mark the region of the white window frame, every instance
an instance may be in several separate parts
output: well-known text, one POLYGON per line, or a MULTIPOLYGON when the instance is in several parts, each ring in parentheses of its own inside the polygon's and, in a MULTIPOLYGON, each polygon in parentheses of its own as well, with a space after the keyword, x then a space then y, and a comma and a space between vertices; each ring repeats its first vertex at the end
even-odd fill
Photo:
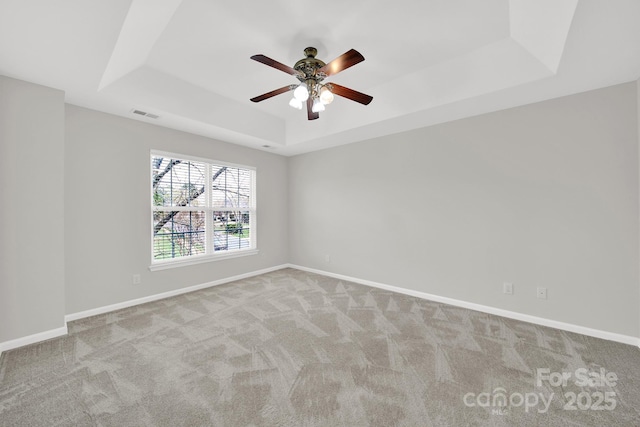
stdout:
POLYGON ((150 255, 151 263, 148 270, 154 271, 227 259, 258 254, 257 247, 256 184, 257 169, 255 167, 175 153, 155 150, 151 150, 148 157, 149 171, 150 237, 150 255), (150 160, 154 156, 159 156, 167 158, 206 163, 207 167, 205 183, 206 206, 196 209, 205 212, 205 254, 184 256, 177 258, 158 260, 154 260, 154 224, 153 217, 155 211, 193 211, 195 208, 178 206, 170 207, 158 207, 154 206, 153 198, 154 194, 153 187, 153 173, 150 160), (250 248, 242 249, 214 251, 213 238, 214 225, 213 220, 213 212, 220 211, 238 211, 238 208, 222 208, 212 206, 211 195, 212 184, 211 165, 243 169, 251 171, 251 188, 249 212, 249 232, 250 248))

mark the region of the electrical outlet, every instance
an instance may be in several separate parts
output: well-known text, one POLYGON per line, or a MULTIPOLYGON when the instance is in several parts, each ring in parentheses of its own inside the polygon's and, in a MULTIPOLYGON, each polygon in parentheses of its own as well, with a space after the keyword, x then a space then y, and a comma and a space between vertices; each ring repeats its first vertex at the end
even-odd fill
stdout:
POLYGON ((139 274, 134 274, 132 277, 132 284, 135 285, 141 284, 141 275, 139 274))
POLYGON ((331 261, 331 255, 327 254, 324 256, 325 260, 326 263, 330 263, 331 261))
POLYGON ((504 282, 503 285, 503 293, 505 294, 509 294, 509 295, 513 294, 513 284, 508 282, 504 282))
POLYGON ((547 299, 547 288, 543 287, 537 287, 537 298, 542 299, 547 299))

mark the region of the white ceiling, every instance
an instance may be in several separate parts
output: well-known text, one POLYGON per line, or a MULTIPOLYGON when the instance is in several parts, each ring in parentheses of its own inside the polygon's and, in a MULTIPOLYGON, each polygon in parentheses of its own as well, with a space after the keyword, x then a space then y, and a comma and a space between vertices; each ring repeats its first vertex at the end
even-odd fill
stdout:
POLYGON ((69 103, 239 144, 291 155, 356 141, 638 79, 640 73, 640 1, 636 0, 367 0, 310 2, 298 0, 246 1, 178 0, 0 0, 0 74, 64 90, 69 103), (305 112, 288 107, 288 93, 254 104, 249 98, 298 81, 292 76, 248 59, 253 54, 263 54, 291 66, 304 56, 303 49, 309 45, 318 48, 318 58, 328 62, 352 48, 362 53, 367 60, 327 79, 375 97, 367 107, 338 96, 317 121, 307 121, 305 112), (133 108, 161 116, 156 120, 131 114, 133 108))

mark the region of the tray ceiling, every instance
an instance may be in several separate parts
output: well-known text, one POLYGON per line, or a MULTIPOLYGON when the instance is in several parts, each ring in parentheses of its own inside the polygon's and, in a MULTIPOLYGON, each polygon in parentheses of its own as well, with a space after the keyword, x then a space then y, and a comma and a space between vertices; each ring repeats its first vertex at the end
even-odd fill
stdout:
POLYGON ((5 0, 0 3, 0 74, 63 89, 69 103, 231 142, 290 155, 356 141, 637 79, 640 75, 640 2, 629 0, 499 0, 361 1, 343 2, 332 0, 315 3, 285 0, 266 2, 213 2, 209 0, 133 0, 87 1, 5 0), (373 95, 374 101, 367 107, 338 97, 316 121, 306 121, 306 112, 288 107, 289 95, 281 95, 254 105, 249 98, 296 81, 293 77, 250 60, 249 56, 261 53, 291 66, 301 57, 306 46, 318 48, 318 57, 326 62, 355 47, 367 60, 327 80, 373 95), (132 113, 133 108, 159 116, 155 119, 132 113))

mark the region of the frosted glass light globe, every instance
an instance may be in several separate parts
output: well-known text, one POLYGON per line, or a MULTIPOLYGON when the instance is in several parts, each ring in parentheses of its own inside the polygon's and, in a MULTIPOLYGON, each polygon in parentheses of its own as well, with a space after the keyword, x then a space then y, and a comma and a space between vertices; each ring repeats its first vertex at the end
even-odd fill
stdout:
POLYGON ((301 102, 302 102, 306 101, 309 97, 309 92, 307 87, 305 83, 301 83, 294 91, 294 97, 300 101, 301 102))
POLYGON ((325 107, 323 103, 317 98, 313 100, 312 112, 317 113, 325 110, 325 107))
POLYGON ((291 100, 289 103, 290 106, 297 109, 302 109, 302 102, 298 99, 294 97, 291 100))
POLYGON ((334 95, 333 94, 328 88, 323 86, 321 90, 320 91, 320 100, 322 104, 327 105, 331 103, 334 99, 334 95))

